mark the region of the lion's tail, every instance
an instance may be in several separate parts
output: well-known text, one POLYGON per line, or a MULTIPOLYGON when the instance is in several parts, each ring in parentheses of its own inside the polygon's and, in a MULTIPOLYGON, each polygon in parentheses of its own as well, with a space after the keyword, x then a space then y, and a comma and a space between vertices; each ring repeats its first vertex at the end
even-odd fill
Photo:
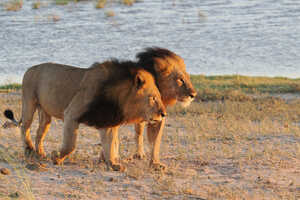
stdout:
POLYGON ((9 109, 6 109, 4 112, 4 116, 12 121, 16 126, 20 126, 20 125, 22 121, 22 119, 18 122, 14 117, 13 111, 9 109))

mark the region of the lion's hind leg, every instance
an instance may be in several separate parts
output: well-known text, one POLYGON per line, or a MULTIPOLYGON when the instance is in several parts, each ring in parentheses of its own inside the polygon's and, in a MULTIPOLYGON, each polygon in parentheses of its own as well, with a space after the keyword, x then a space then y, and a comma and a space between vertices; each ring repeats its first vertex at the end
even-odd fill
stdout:
POLYGON ((37 131, 36 140, 35 146, 36 148, 37 155, 41 158, 47 157, 44 151, 43 141, 50 127, 51 120, 51 116, 46 113, 43 109, 39 107, 38 109, 39 117, 39 126, 37 131))
POLYGON ((32 123, 34 114, 36 109, 36 103, 32 101, 25 101, 23 98, 22 109, 22 118, 21 133, 22 139, 24 143, 25 155, 26 158, 31 157, 31 156, 35 151, 31 138, 30 131, 30 127, 32 123))

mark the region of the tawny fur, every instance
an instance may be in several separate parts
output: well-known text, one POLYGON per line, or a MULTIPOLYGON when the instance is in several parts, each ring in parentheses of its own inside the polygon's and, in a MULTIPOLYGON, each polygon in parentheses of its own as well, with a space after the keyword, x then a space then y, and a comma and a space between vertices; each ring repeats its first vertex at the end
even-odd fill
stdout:
POLYGON ((49 128, 52 116, 64 120, 64 132, 63 143, 59 155, 55 154, 53 158, 55 163, 61 163, 68 155, 74 151, 76 145, 77 131, 79 123, 83 123, 98 128, 111 128, 111 134, 105 134, 102 139, 110 143, 104 147, 104 153, 106 161, 118 171, 120 167, 115 158, 118 151, 114 151, 118 145, 117 135, 119 126, 126 123, 137 123, 145 121, 161 121, 166 114, 164 105, 162 103, 160 94, 150 73, 140 68, 136 68, 136 63, 130 62, 120 62, 113 60, 101 64, 97 63, 91 67, 86 69, 52 63, 46 63, 31 67, 24 75, 22 86, 22 119, 21 131, 25 147, 25 153, 36 152, 40 156, 45 156, 43 145, 43 140, 49 128), (35 148, 32 143, 30 135, 30 126, 32 122, 33 115, 36 109, 38 109, 39 115, 39 127, 37 132, 35 148))
MULTIPOLYGON (((154 47, 156 48, 148 48, 141 52, 137 54, 137 60, 138 66, 142 67, 148 71, 154 76, 156 84, 159 89, 163 102, 166 107, 174 104, 178 102, 183 106, 188 106, 194 99, 197 94, 191 82, 189 74, 186 71, 186 67, 183 59, 172 51, 166 49, 160 48, 154 47)), ((164 168, 164 165, 160 163, 160 156, 159 158, 161 138, 162 137, 165 120, 161 121, 154 124, 147 123, 147 133, 148 139, 150 143, 151 153, 151 164, 155 167, 164 168)), ((143 134, 145 123, 139 123, 135 125, 137 150, 135 157, 140 158, 144 158, 145 156, 143 144, 143 134)))

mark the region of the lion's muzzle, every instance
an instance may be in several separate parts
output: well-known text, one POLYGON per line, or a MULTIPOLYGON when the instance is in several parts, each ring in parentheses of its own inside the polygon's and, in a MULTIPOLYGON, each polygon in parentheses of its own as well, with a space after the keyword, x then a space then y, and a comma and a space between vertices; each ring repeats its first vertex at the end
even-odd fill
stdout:
POLYGON ((182 107, 186 107, 190 105, 191 103, 195 98, 197 94, 197 92, 193 90, 185 97, 180 99, 178 99, 180 104, 182 107))
POLYGON ((149 123, 154 124, 163 120, 167 115, 167 113, 165 109, 161 109, 159 110, 157 115, 151 118, 150 117, 149 123))
POLYGON ((163 118, 167 116, 167 113, 165 111, 161 111, 161 115, 163 118))
POLYGON ((190 92, 189 96, 192 100, 193 99, 197 96, 197 92, 196 91, 191 91, 193 92, 190 92))

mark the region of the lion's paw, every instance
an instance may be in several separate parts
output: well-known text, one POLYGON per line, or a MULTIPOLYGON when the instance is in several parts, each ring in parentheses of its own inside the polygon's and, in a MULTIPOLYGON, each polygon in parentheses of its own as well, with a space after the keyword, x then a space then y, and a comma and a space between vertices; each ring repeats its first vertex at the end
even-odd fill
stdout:
POLYGON ((150 162, 150 167, 157 171, 163 171, 167 169, 166 165, 163 164, 159 162, 155 163, 154 162, 150 162))
POLYGON ((45 152, 37 152, 35 156, 37 158, 35 159, 42 160, 46 160, 47 158, 47 156, 45 152))
POLYGON ((133 156, 134 159, 143 160, 144 160, 146 156, 145 155, 144 153, 135 153, 133 156))
POLYGON ((123 172, 127 169, 122 165, 120 164, 112 164, 111 167, 114 171, 118 171, 123 172))
POLYGON ((100 154, 99 161, 99 163, 105 162, 105 158, 103 150, 100 154))
POLYGON ((34 148, 27 146, 24 151, 25 157, 26 158, 30 158, 34 157, 36 153, 34 149, 34 148))
POLYGON ((53 162, 53 164, 57 165, 61 165, 62 164, 62 160, 60 158, 60 153, 56 151, 52 151, 51 155, 51 159, 53 162))

